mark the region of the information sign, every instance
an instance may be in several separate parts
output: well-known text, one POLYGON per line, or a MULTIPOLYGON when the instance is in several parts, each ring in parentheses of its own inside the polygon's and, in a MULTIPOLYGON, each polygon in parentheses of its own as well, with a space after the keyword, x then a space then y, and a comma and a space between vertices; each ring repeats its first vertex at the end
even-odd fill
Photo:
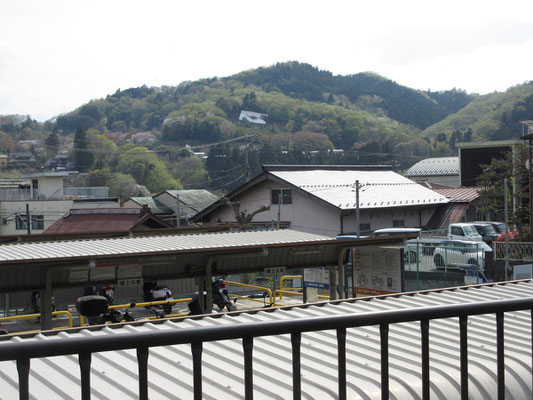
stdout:
POLYGON ((396 248, 366 247, 353 249, 353 271, 354 295, 376 295, 401 292, 402 288, 401 255, 400 249, 396 248))

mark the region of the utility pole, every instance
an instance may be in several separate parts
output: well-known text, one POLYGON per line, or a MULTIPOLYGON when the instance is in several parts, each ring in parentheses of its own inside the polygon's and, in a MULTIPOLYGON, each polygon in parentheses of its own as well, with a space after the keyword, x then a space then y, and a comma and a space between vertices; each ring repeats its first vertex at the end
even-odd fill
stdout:
POLYGON ((245 159, 246 177, 246 182, 249 182, 250 180, 250 169, 248 157, 248 136, 246 136, 245 145, 245 159))
POLYGON ((277 217, 278 217, 277 227, 278 231, 280 229, 281 213, 281 205, 282 195, 280 190, 280 194, 278 196, 278 213, 277 217))
POLYGON ((359 194, 359 180, 356 180, 355 184, 356 200, 356 230, 357 238, 360 238, 360 213, 359 194))
POLYGON ((179 227, 180 227, 180 205, 179 194, 177 194, 176 197, 176 226, 179 227))
POLYGON ((505 232, 505 245, 504 249, 505 253, 505 276, 507 280, 510 280, 509 261, 509 240, 508 217, 508 191, 507 176, 504 179, 504 210, 505 232))
POLYGON ((533 137, 533 134, 531 134, 531 126, 533 126, 533 120, 529 120, 527 121, 519 121, 522 125, 522 132, 523 136, 520 138, 523 140, 527 140, 528 142, 529 163, 528 164, 528 174, 529 196, 529 218, 530 238, 530 242, 533 242, 533 233, 532 235, 533 227, 533 180, 532 176, 533 174, 532 153, 532 149, 533 145, 532 141, 533 137), (524 130, 527 125, 527 135, 524 135, 524 130))
POLYGON ((26 204, 26 220, 27 234, 30 235, 31 235, 30 215, 29 208, 29 204, 26 204))

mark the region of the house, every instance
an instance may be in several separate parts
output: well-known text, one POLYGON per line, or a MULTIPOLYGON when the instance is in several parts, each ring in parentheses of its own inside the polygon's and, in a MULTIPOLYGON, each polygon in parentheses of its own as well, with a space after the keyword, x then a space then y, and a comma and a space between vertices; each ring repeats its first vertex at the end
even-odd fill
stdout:
POLYGON ((122 203, 122 207, 133 208, 139 208, 148 207, 151 213, 164 221, 171 222, 175 225, 175 209, 167 206, 158 200, 151 197, 132 197, 122 203))
POLYGON ((109 189, 105 187, 64 187, 65 180, 71 175, 67 172, 43 172, 34 174, 22 175, 20 181, 5 182, 5 185, 0 185, 0 235, 22 235, 32 233, 41 233, 70 210, 82 208, 120 207, 119 198, 109 198, 109 189))
POLYGON ((37 167, 39 163, 35 158, 32 153, 26 152, 19 152, 15 153, 10 153, 8 161, 8 166, 13 167, 37 167))
POLYGON ((154 200, 174 210, 175 215, 179 213, 179 226, 187 225, 189 220, 210 205, 219 200, 219 197, 206 190, 167 190, 154 196, 154 200))
POLYGON ((272 165, 263 167, 264 172, 250 181, 209 206, 192 218, 194 222, 213 223, 217 222, 236 223, 234 211, 236 203, 241 211, 250 214, 266 206, 271 209, 256 214, 251 224, 254 227, 265 228, 275 226, 287 227, 308 232, 332 236, 357 232, 356 217, 359 209, 359 233, 364 234, 380 228, 391 227, 425 227, 439 206, 450 202, 447 198, 392 171, 386 166, 296 166, 272 165))
POLYGON ((65 215, 54 223, 43 232, 47 234, 64 234, 93 232, 132 231, 172 228, 171 225, 152 214, 147 206, 140 208, 125 208, 121 207, 109 208, 104 208, 72 209, 65 215))
POLYGON ((430 158, 419 161, 410 168, 409 168, 405 174, 406 177, 418 183, 424 183, 437 184, 456 187, 460 186, 460 181, 459 177, 460 173, 459 168, 459 157, 439 157, 437 158, 430 158))

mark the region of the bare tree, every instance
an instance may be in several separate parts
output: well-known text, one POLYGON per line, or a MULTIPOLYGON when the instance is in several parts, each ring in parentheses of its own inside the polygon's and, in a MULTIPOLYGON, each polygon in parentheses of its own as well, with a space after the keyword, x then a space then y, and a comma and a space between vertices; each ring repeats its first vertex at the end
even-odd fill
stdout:
POLYGON ((231 207, 233 211, 236 222, 239 224, 239 230, 243 231, 247 229, 251 222, 254 216, 262 212, 270 210, 270 205, 263 205, 258 209, 250 213, 249 214, 247 209, 240 210, 240 202, 237 201, 235 202, 230 201, 228 198, 224 198, 224 204, 231 207))

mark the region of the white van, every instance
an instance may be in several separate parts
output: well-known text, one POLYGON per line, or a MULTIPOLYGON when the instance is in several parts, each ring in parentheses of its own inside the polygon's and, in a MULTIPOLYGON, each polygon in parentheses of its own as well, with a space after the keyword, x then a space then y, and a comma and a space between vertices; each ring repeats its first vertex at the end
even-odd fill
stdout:
POLYGON ((479 233, 475 226, 471 223, 453 223, 449 225, 448 234, 448 239, 453 240, 481 241, 482 241, 482 237, 479 233))

